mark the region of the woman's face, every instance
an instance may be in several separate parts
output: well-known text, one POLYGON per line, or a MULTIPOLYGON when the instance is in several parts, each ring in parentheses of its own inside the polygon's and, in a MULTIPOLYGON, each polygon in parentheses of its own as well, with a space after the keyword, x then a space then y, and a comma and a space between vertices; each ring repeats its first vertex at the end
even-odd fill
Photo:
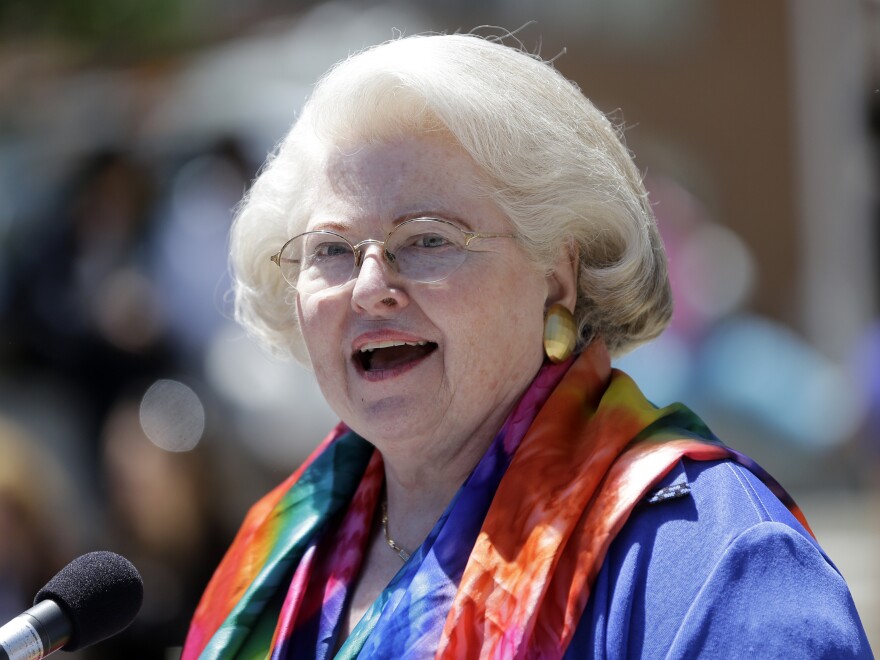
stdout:
MULTIPOLYGON (((463 264, 445 280, 429 284, 411 282, 392 271, 376 245, 368 245, 358 277, 342 286, 314 294, 298 294, 298 310, 302 331, 315 373, 326 399, 344 422, 383 451, 409 451, 432 460, 453 455, 469 443, 488 443, 542 364, 543 310, 560 294, 556 275, 547 277, 528 258, 518 241, 510 238, 479 239, 463 264), (416 344, 401 348, 380 348, 386 342, 416 344)), ((329 151, 321 168, 306 229, 331 229, 355 244, 366 239, 383 240, 387 232, 405 219, 424 216, 443 218, 471 231, 505 233, 515 231, 502 211, 478 190, 479 169, 463 151, 438 137, 410 137, 354 149, 329 151)))

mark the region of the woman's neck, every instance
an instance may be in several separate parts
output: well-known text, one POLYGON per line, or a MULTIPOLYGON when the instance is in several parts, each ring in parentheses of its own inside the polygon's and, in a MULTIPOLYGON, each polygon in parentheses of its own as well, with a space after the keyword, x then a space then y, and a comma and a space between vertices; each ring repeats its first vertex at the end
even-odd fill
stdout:
POLYGON ((411 552, 421 545, 456 493, 488 448, 488 441, 469 444, 454 456, 446 460, 434 456, 427 460, 412 460, 411 456, 401 457, 384 453, 387 506, 387 531, 400 546, 411 552))

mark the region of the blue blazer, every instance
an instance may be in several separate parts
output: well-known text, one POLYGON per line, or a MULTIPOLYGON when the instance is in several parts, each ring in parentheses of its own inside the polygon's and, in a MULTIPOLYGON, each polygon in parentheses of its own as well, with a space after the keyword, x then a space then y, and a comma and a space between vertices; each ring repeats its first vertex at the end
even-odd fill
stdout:
POLYGON ((873 658, 872 653, 845 580, 816 542, 766 486, 747 469, 730 461, 699 462, 683 459, 647 498, 638 506, 610 548, 566 658, 763 658, 873 658))

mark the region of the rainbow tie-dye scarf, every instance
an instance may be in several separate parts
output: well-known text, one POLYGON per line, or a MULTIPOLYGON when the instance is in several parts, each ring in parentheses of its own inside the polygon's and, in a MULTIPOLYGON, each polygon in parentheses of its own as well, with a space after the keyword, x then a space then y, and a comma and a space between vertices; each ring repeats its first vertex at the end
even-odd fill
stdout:
MULTIPOLYGON (((427 538, 373 604, 337 654, 337 658, 562 658, 574 633, 609 546, 636 504, 684 456, 697 460, 729 458, 741 462, 767 483, 805 525, 803 517, 783 490, 751 460, 722 445, 693 413, 679 404, 657 410, 624 373, 612 370, 605 347, 596 341, 571 364, 545 365, 427 538)), ((336 646, 334 635, 363 555, 383 481, 382 458, 367 442, 340 424, 298 471, 254 507, 210 583, 195 614, 182 657, 186 660, 198 658, 328 658, 336 646)))

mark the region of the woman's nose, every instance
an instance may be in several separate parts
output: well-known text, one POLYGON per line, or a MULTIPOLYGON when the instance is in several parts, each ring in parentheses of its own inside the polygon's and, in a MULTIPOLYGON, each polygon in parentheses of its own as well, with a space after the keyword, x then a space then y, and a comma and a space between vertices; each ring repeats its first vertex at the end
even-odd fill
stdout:
POLYGON ((355 274, 352 295, 352 308, 358 311, 377 316, 389 316, 408 303, 408 298, 403 281, 386 259, 384 253, 384 246, 375 245, 364 249, 360 267, 355 274))

